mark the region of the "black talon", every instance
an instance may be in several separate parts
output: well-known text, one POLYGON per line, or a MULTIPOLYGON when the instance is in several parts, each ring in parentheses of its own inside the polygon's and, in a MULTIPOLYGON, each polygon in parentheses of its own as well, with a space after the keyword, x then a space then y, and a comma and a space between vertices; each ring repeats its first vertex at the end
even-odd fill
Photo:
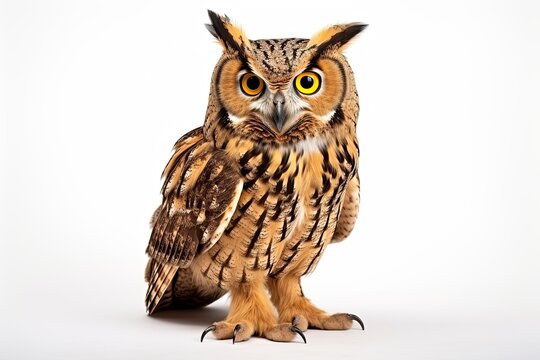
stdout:
POLYGON ((235 343, 235 341, 237 333, 240 331, 241 327, 241 325, 239 324, 237 324, 234 329, 233 333, 233 337, 232 339, 234 345, 235 343))
POLYGON ((352 320, 353 320, 357 321, 360 325, 363 331, 364 329, 365 331, 364 325, 361 319, 356 315, 352 314, 348 314, 349 318, 352 320))
POLYGON ((215 325, 210 325, 210 326, 206 328, 203 332, 201 336, 201 341, 202 343, 204 338, 208 332, 213 331, 217 328, 216 327, 215 325))
POLYGON ((302 340, 303 338, 304 343, 307 343, 305 336, 301 330, 297 327, 295 325, 291 325, 291 331, 292 331, 296 333, 301 336, 302 340))

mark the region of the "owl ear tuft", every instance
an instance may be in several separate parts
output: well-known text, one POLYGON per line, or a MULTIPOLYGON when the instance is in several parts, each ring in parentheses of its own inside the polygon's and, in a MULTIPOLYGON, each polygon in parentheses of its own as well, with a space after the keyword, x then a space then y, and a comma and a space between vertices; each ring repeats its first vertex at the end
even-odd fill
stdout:
POLYGON ((367 24, 359 23, 351 23, 347 24, 335 25, 324 29, 311 38, 307 46, 308 48, 313 46, 316 47, 316 53, 320 55, 325 52, 332 51, 343 51, 348 43, 368 26, 367 24))
POLYGON ((234 26, 226 15, 222 16, 208 9, 208 12, 211 23, 205 25, 207 29, 222 45, 225 51, 230 52, 237 52, 241 57, 246 57, 246 53, 249 48, 249 41, 240 27, 234 26))

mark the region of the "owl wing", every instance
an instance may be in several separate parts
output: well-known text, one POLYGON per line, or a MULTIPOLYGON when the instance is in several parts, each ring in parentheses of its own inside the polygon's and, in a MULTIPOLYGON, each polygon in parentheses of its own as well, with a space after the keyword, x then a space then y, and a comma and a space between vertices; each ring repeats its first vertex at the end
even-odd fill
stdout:
POLYGON ((218 241, 229 222, 236 208, 244 184, 235 164, 223 150, 217 149, 205 139, 201 127, 187 134, 176 143, 173 154, 163 173, 164 182, 162 190, 163 198, 162 204, 156 211, 152 220, 152 231, 146 252, 151 258, 152 267, 148 271, 147 278, 149 285, 146 298, 147 308, 150 314, 157 309, 161 298, 170 290, 170 285, 178 268, 188 267, 196 255, 205 252, 218 241))
POLYGON ((214 148, 213 144, 205 140, 200 127, 182 137, 175 146, 175 152, 164 170, 163 202, 154 217, 154 224, 147 251, 148 255, 159 262, 187 268, 196 254, 206 251, 220 238, 236 207, 243 185, 239 172, 225 151, 214 148))
POLYGON ((360 183, 358 173, 347 185, 345 192, 345 197, 337 222, 335 231, 331 242, 339 242, 345 239, 353 230, 359 210, 360 194, 360 183))

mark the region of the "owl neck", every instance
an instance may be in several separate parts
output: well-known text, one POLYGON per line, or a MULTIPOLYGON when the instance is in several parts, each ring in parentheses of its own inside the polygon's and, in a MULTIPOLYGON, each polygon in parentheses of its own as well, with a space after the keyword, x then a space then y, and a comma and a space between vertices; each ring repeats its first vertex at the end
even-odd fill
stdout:
POLYGON ((315 121, 308 116, 304 119, 300 119, 297 125, 282 134, 277 134, 270 129, 266 128, 259 122, 252 122, 248 125, 234 126, 230 120, 227 111, 223 108, 217 112, 208 112, 205 123, 203 127, 205 138, 213 143, 216 148, 225 149, 231 140, 240 140, 253 143, 263 147, 284 149, 293 147, 299 149, 305 147, 307 152, 314 143, 326 143, 329 139, 345 140, 352 136, 356 137, 356 118, 357 114, 349 114, 340 107, 334 113, 327 123, 322 125, 320 121, 315 121))
POLYGON ((265 139, 254 139, 247 136, 241 136, 237 134, 227 121, 226 114, 222 111, 214 121, 206 121, 204 128, 205 138, 214 144, 216 148, 224 150, 238 166, 240 173, 248 179, 257 178, 270 171, 274 175, 280 168, 284 168, 284 164, 297 163, 303 163, 302 168, 325 168, 333 168, 349 177, 356 171, 359 153, 355 127, 355 123, 343 118, 331 125, 332 131, 310 135, 288 142, 276 142, 265 139), (325 163, 329 158, 334 165, 331 166, 325 163))

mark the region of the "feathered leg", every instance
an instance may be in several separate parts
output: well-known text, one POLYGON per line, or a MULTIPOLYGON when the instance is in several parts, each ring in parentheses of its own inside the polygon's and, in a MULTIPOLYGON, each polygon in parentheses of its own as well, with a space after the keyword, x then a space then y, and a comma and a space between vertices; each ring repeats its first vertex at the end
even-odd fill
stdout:
POLYGON ((305 340, 302 332, 291 323, 281 324, 277 324, 277 315, 273 306, 267 295, 263 276, 247 284, 242 284, 236 288, 231 290, 231 304, 228 316, 224 321, 217 322, 208 327, 203 333, 201 337, 201 342, 207 333, 211 331, 217 339, 232 339, 233 343, 248 340, 251 336, 256 335, 261 336, 274 341, 292 341, 297 333, 305 340))

